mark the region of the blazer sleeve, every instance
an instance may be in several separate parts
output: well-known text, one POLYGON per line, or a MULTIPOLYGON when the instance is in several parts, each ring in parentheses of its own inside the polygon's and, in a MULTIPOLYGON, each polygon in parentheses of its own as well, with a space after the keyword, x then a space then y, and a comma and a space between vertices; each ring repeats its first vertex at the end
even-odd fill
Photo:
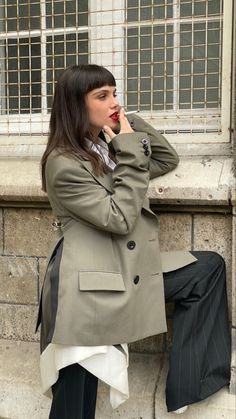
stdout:
POLYGON ((158 133, 156 129, 142 119, 142 118, 135 114, 128 115, 129 122, 131 123, 132 127, 135 131, 143 132, 147 134, 150 140, 152 152, 149 168, 150 174, 150 179, 160 176, 176 168, 179 162, 179 157, 174 149, 165 138, 164 136, 158 133))
POLYGON ((119 134, 112 140, 118 162, 112 174, 113 188, 112 193, 108 191, 100 184, 97 181, 85 167, 79 158, 70 158, 63 155, 49 156, 46 167, 47 192, 52 208, 57 215, 69 216, 75 219, 81 219, 88 222, 97 228, 119 234, 128 234, 134 227, 137 217, 141 212, 142 206, 148 186, 149 180, 149 162, 151 153, 150 144, 146 134, 137 132, 126 134, 119 134), (145 152, 142 141, 144 138, 148 140, 149 154, 145 152))

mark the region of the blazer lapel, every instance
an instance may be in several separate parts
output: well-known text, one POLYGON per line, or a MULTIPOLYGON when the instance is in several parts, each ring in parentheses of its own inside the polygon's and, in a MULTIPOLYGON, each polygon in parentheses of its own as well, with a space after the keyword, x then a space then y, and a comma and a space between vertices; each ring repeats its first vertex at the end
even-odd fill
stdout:
POLYGON ((91 163, 89 160, 80 159, 81 162, 84 166, 90 173, 98 183, 99 183, 103 186, 110 192, 114 191, 113 190, 112 185, 112 177, 110 172, 107 173, 102 176, 98 176, 93 173, 93 171, 91 163))
MULTIPOLYGON (((107 190, 111 193, 113 192, 113 184, 111 172, 107 172, 109 173, 102 175, 104 176, 98 176, 93 173, 93 171, 91 163, 89 160, 81 159, 79 160, 90 173, 96 181, 102 185, 107 190)), ((147 196, 144 201, 142 206, 145 210, 153 215, 155 215, 149 207, 149 202, 147 198, 147 196)))

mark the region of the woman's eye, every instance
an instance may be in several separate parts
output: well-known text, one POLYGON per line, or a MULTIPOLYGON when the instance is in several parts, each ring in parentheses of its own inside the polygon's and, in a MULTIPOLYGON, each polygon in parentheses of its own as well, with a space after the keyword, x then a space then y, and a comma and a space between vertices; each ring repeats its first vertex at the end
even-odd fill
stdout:
POLYGON ((105 99, 106 95, 101 95, 100 94, 99 99, 105 99))

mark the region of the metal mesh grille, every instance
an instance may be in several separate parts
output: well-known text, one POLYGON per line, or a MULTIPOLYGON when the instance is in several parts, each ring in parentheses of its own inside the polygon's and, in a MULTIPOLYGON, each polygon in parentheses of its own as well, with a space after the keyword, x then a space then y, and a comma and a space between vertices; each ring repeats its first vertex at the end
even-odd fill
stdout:
POLYGON ((224 140, 228 138, 230 98, 231 33, 233 0, 89 0, 11 0, 0 0, 0 134, 47 133, 49 116, 54 86, 60 72, 70 64, 91 62, 103 65, 110 69, 116 76, 119 101, 130 110, 139 109, 143 116, 172 139, 187 142, 191 139, 211 141, 224 140), (185 135, 190 133, 192 137, 185 135))
POLYGON ((221 132, 221 118, 222 54, 223 0, 194 1, 184 0, 159 0, 155 1, 127 0, 126 24, 127 42, 127 52, 126 56, 127 66, 127 105, 132 108, 148 111, 163 117, 162 126, 165 131, 178 132, 182 130, 189 132, 221 132), (188 115, 188 128, 185 120, 188 115))
POLYGON ((47 132, 48 126, 48 114, 50 110, 52 97, 56 80, 61 71, 70 64, 88 63, 88 1, 82 0, 49 0, 32 0, 0 0, 0 63, 1 103, 0 112, 2 116, 0 130, 4 133, 22 133, 29 132, 34 133, 47 132))

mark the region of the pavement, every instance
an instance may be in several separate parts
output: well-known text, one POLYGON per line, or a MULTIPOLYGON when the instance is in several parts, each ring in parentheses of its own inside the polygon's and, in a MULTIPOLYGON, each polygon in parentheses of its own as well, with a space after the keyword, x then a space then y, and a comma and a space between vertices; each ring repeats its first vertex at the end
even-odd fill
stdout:
MULTIPOLYGON (((201 402, 190 405, 186 412, 178 416, 167 412, 165 404, 165 384, 168 367, 168 361, 166 355, 156 354, 137 354, 131 353, 130 358, 129 376, 130 390, 130 398, 116 410, 112 410, 109 403, 109 388, 102 383, 99 384, 96 419, 123 419, 172 419, 179 417, 185 419, 236 419, 236 396, 229 393, 228 388, 224 388, 212 396, 201 402)), ((51 401, 41 394, 39 367, 39 345, 35 343, 0 340, 0 419, 47 419, 51 401)))

